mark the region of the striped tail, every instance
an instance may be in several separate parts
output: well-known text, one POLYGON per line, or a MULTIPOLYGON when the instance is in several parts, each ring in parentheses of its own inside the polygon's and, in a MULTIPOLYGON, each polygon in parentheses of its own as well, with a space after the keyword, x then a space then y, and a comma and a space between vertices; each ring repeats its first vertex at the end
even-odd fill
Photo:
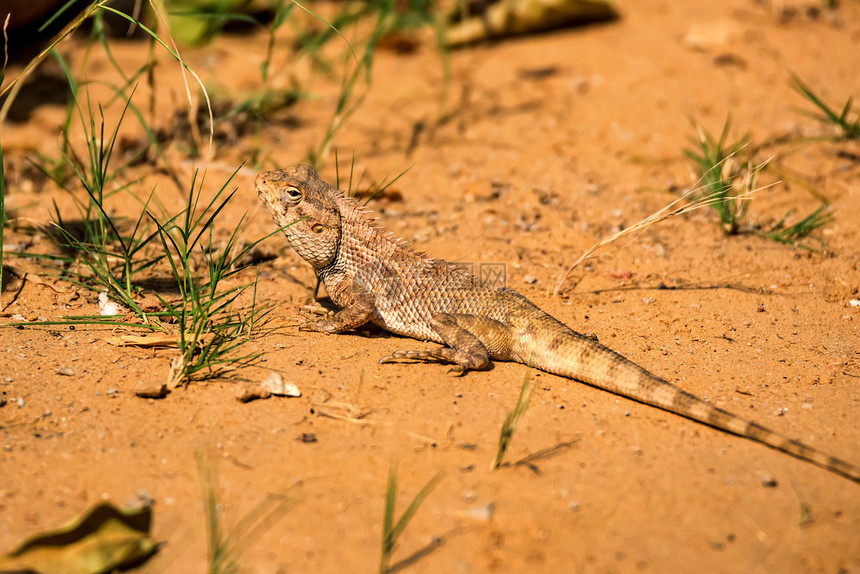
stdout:
POLYGON ((652 374, 619 354, 588 338, 573 331, 549 315, 532 322, 514 351, 517 360, 551 373, 578 380, 593 386, 682 416, 730 433, 753 440, 817 465, 860 483, 860 468, 843 460, 829 455, 716 407, 688 393, 676 386, 652 374))

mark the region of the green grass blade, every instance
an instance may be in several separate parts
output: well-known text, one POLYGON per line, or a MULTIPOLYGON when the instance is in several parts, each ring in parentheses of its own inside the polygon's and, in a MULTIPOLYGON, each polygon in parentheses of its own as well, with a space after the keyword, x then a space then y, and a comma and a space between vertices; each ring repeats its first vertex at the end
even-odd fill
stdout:
POLYGON ((499 441, 496 455, 491 465, 491 469, 496 469, 500 466, 521 418, 527 409, 531 393, 529 375, 527 372, 514 410, 507 415, 500 432, 499 441))
POLYGON ((394 522, 397 493, 397 462, 392 462, 389 471, 385 496, 385 501, 383 517, 383 525, 382 548, 380 563, 380 574, 387 574, 391 569, 390 565, 391 557, 396 546, 399 538, 424 501, 440 482, 444 476, 442 472, 437 473, 419 492, 412 500, 407 508, 396 523, 394 522))

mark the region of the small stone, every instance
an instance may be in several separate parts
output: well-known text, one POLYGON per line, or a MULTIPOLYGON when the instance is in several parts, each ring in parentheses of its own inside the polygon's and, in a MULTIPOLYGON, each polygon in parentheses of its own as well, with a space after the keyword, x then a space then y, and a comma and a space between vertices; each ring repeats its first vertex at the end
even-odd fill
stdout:
POLYGON ((860 307, 860 300, 857 299, 853 299, 849 301, 849 305, 853 307, 860 307))
POLYGON ((74 376, 76 372, 72 369, 68 367, 62 367, 57 371, 59 375, 68 376, 74 376))
POLYGON ((99 294, 98 299, 99 314, 102 316, 112 316, 125 314, 127 311, 124 307, 109 299, 107 291, 104 291, 99 294))
POLYGON ((570 510, 574 512, 578 512, 580 509, 580 505, 578 501, 577 501, 571 500, 573 501, 569 501, 568 506, 570 510))
POLYGON ((765 472, 760 475, 760 479, 763 486, 770 488, 774 488, 778 486, 777 480, 769 473, 765 472))
POLYGON ((7 404, 7 400, 4 396, 0 396, 0 407, 4 406, 7 404))
POLYGON ((157 399, 163 398, 168 394, 167 384, 164 382, 144 381, 142 380, 137 383, 134 390, 134 394, 139 397, 157 399))
POLYGON ((273 371, 260 383, 260 387, 271 393, 272 395, 283 396, 285 391, 285 384, 279 372, 273 371))
POLYGON ((257 399, 266 399, 272 396, 271 392, 260 387, 242 387, 236 394, 236 399, 243 403, 247 403, 257 399))
POLYGON ((726 18, 713 20, 692 23, 683 38, 684 44, 688 47, 695 50, 704 51, 725 46, 730 44, 736 40, 741 34, 740 26, 734 21, 726 18))
POLYGON ((284 385, 284 396, 291 397, 301 397, 302 393, 296 385, 290 381, 286 381, 284 385))
POLYGON ((538 279, 535 276, 531 275, 526 275, 523 279, 524 283, 529 284, 533 284, 537 283, 538 279))
POLYGON ((26 404, 24 399, 19 397, 18 399, 17 397, 17 402, 18 408, 23 408, 25 405, 26 404))
POLYGON ((115 388, 111 388, 107 390, 107 395, 110 396, 114 396, 118 394, 118 390, 115 388))
POLYGON ((470 518, 487 522, 492 519, 494 512, 495 504, 492 502, 486 505, 474 505, 468 508, 467 513, 470 518))
POLYGON ((300 442, 308 444, 317 442, 317 436, 313 433, 302 433, 299 438, 300 442))

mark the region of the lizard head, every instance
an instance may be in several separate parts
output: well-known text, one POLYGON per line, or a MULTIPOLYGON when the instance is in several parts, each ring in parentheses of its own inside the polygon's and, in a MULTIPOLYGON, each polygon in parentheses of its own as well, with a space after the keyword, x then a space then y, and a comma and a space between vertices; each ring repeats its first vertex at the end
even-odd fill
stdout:
POLYGON ((258 194, 275 221, 281 227, 293 249, 316 269, 321 269, 333 261, 339 248, 341 231, 341 216, 336 204, 336 197, 341 193, 323 181, 311 167, 304 165, 297 165, 281 170, 262 172, 256 177, 255 186, 258 194))

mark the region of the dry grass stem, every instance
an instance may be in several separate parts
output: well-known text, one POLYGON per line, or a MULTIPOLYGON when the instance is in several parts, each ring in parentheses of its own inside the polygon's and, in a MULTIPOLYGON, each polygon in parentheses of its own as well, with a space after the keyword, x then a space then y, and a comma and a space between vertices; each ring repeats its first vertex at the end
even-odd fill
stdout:
MULTIPOLYGON (((594 252, 624 236, 632 234, 640 234, 651 226, 673 217, 686 214, 699 209, 712 206, 724 201, 724 197, 717 192, 702 196, 688 203, 687 200, 701 191, 701 177, 696 184, 678 198, 659 210, 633 225, 611 235, 599 241, 586 251, 565 271, 560 275, 553 290, 552 295, 557 296, 566 280, 576 267, 591 256, 594 252)), ((773 186, 780 182, 774 182, 764 186, 756 187, 757 174, 768 164, 770 158, 760 164, 748 167, 741 190, 733 199, 739 201, 748 201, 759 191, 773 186)), ((731 156, 723 162, 729 162, 731 156)))

